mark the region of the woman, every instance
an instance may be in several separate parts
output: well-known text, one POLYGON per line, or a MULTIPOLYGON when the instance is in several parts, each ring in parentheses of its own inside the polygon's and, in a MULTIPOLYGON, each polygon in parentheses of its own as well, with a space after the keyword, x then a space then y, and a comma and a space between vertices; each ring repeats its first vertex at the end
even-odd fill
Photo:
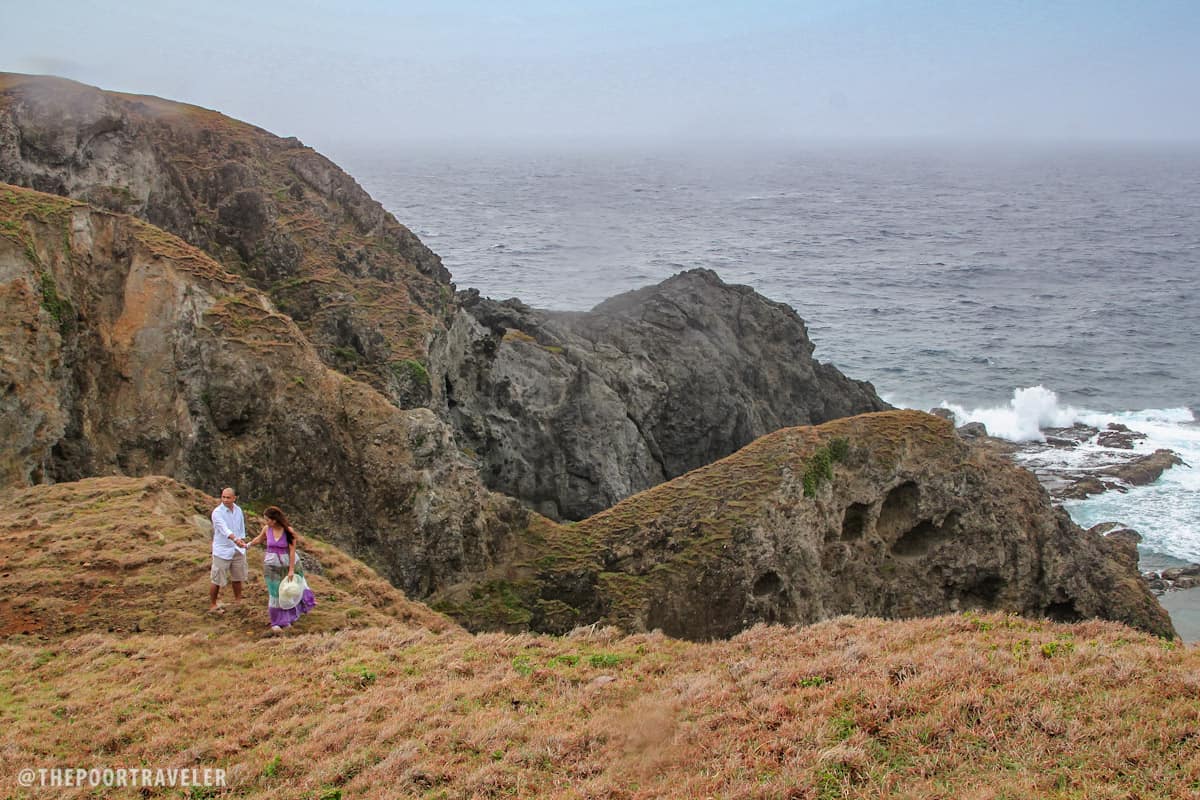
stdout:
POLYGON ((291 608, 280 607, 279 590, 281 581, 297 576, 302 580, 304 575, 297 551, 298 538, 281 509, 271 505, 263 513, 266 523, 256 537, 248 543, 247 548, 261 541, 265 541, 264 573, 269 595, 268 609, 271 631, 276 633, 293 623, 315 606, 315 599, 311 590, 305 586, 299 603, 291 608))

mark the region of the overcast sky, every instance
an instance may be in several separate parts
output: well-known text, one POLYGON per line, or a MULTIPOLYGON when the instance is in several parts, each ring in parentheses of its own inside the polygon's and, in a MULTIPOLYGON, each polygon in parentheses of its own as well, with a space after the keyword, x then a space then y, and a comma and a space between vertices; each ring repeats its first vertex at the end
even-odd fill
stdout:
POLYGON ((1197 0, 988 2, 703 0, 632 2, 452 0, 413 2, 218 1, 130 0, 115 2, 56 2, 0 4, 0 70, 61 75, 106 88, 157 95, 209 107, 310 143, 526 141, 723 141, 904 138, 1200 141, 1200 4, 1197 0))

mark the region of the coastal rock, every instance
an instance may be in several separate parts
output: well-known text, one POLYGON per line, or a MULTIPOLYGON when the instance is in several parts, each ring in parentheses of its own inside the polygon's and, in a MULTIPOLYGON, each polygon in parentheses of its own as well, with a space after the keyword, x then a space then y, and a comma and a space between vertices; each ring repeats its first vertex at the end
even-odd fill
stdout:
POLYGON ((1125 492, 1132 486, 1142 486, 1155 482, 1167 469, 1184 463, 1176 453, 1167 449, 1159 449, 1152 453, 1134 457, 1120 463, 1097 467, 1087 470, 1074 469, 1053 471, 1035 470, 1053 496, 1058 499, 1082 499, 1112 490, 1125 492))
POLYGON ((982 423, 978 422, 971 422, 956 429, 961 437, 970 439, 989 436, 986 426, 982 423))
MULTIPOLYGON (((1043 429, 1044 441, 1021 444, 1007 443, 1007 450, 1017 462, 1033 471, 1050 494, 1057 500, 1082 499, 1109 491, 1126 492, 1130 487, 1152 484, 1167 469, 1184 463, 1174 451, 1160 449, 1150 454, 1136 454, 1132 452, 1134 442, 1146 439, 1146 435, 1118 423, 1110 423, 1105 431, 1082 423, 1077 423, 1071 427, 1043 429), (1054 450, 1077 450, 1083 455, 1065 461, 1052 456, 1054 450), (1084 450, 1080 449, 1085 445, 1094 445, 1084 450)), ((977 439, 997 452, 1003 451, 997 439, 977 439)))
POLYGON ((1065 448, 1072 448, 1094 439, 1100 433, 1097 428, 1081 423, 1076 423, 1072 426, 1064 428, 1044 428, 1042 432, 1046 444, 1054 447, 1065 448))
POLYGON ((1135 441, 1147 439, 1145 434, 1133 431, 1123 424, 1115 423, 1110 423, 1105 431, 1098 432, 1097 443, 1102 446, 1117 449, 1132 450, 1135 441))
POLYGON ((936 407, 929 410, 929 413, 933 415, 946 420, 954 424, 956 423, 956 415, 952 410, 941 407, 936 407))
POLYGON ((82 200, 95 206, 138 216, 196 246, 270 296, 275 306, 295 319, 327 365, 368 382, 403 407, 427 404, 430 390, 425 365, 427 340, 445 321, 453 288, 439 259, 338 167, 294 138, 284 139, 213 111, 153 97, 107 92, 63 79, 0 73, 0 181, 82 200))
POLYGON ((1120 488, 1120 485, 1114 482, 1107 483, 1097 478, 1089 476, 1084 476, 1066 482, 1062 485, 1055 485, 1050 489, 1054 497, 1061 499, 1084 499, 1088 497, 1106 492, 1111 488, 1120 488))
POLYGON ((71 200, 0 184, 0 339, 5 343, 0 373, 6 391, 0 401, 0 486, 71 481, 91 476, 163 474, 214 493, 231 484, 251 506, 281 503, 310 532, 364 558, 411 596, 419 597, 467 572, 494 564, 513 527, 524 525, 525 513, 515 501, 485 491, 471 463, 454 446, 450 429, 428 409, 399 410, 375 389, 324 366, 302 331, 268 299, 193 247, 135 218, 97 210, 71 200))
POLYGON ((435 595, 436 605, 472 627, 511 626, 559 632, 592 622, 695 639, 727 636, 757 622, 803 624, 846 614, 899 618, 966 610, 1003 610, 1066 621, 1101 615, 1170 637, 1172 625, 1136 570, 1137 550, 1128 538, 1083 531, 1051 503, 1033 475, 985 449, 962 442, 948 422, 916 411, 864 414, 814 427, 787 428, 765 436, 725 459, 628 498, 607 511, 567 527, 534 518, 511 562, 435 595))
POLYGON ((1153 453, 1138 457, 1126 463, 1098 470, 1100 474, 1117 478, 1126 483, 1133 486, 1141 486, 1150 484, 1157 480, 1165 470, 1184 463, 1180 457, 1171 450, 1159 448, 1153 453))
POLYGON ((587 313, 544 312, 514 300, 500 302, 462 292, 459 311, 448 331, 431 346, 431 373, 435 402, 457 429, 463 444, 479 458, 481 474, 491 488, 519 498, 532 508, 552 518, 581 520, 636 492, 728 455, 762 435, 785 426, 808 424, 887 408, 868 383, 848 379, 832 366, 816 362, 804 322, 791 307, 768 300, 745 286, 727 285, 710 270, 690 270, 654 286, 611 298, 587 313))

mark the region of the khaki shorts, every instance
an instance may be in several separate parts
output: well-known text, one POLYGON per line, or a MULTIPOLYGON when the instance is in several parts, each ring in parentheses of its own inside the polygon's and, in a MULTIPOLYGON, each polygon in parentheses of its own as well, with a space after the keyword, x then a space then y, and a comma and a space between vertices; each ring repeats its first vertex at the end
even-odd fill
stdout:
POLYGON ((214 555, 212 560, 211 577, 211 583, 221 588, 231 581, 236 582, 245 582, 247 578, 247 561, 245 553, 238 553, 231 559, 224 559, 214 555))

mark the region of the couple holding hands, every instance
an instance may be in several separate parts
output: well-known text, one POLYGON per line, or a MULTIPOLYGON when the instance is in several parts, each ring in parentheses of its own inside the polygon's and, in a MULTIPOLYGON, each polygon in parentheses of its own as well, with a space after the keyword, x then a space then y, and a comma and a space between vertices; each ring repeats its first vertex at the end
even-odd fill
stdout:
POLYGON ((235 600, 240 602, 247 573, 246 549, 261 541, 265 542, 264 573, 269 595, 268 608, 271 631, 278 632, 290 625, 315 606, 315 598, 306 583, 297 550, 298 538, 281 509, 275 506, 268 507, 263 513, 264 523, 258 535, 247 542, 244 513, 236 503, 236 492, 228 487, 221 492, 221 502, 212 513, 213 532, 210 598, 210 613, 222 613, 225 609, 218 601, 220 588, 231 583, 235 600))

